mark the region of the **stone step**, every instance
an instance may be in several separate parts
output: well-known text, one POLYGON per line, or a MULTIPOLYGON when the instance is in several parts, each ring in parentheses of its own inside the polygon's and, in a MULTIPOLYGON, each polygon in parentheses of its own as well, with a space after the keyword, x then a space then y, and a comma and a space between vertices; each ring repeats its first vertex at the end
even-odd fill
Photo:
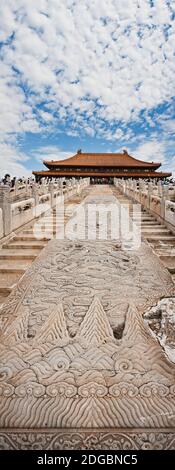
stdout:
POLYGON ((17 249, 15 250, 21 249, 25 249, 23 250, 29 249, 36 250, 34 249, 42 250, 46 244, 46 242, 41 243, 36 240, 24 242, 17 240, 14 239, 14 241, 8 244, 3 245, 2 248, 3 249, 17 249))
MULTIPOLYGON (((32 255, 36 256, 37 254, 35 249, 34 251, 31 247, 27 250, 20 249, 16 250, 16 246, 14 249, 10 249, 4 248, 0 250, 0 256, 3 255, 3 257, 6 253, 9 256, 14 255, 16 254, 17 256, 22 255, 27 256, 27 255, 31 256, 32 255)), ((38 252, 40 252, 40 249, 38 249, 38 252)))
POLYGON ((5 297, 6 297, 11 293, 12 289, 10 287, 6 287, 0 286, 0 297, 1 295, 5 297))
MULTIPOLYGON (((24 242, 24 236, 25 238, 26 236, 25 240, 27 240, 27 239, 31 241, 34 240, 34 241, 38 241, 38 243, 42 243, 47 241, 47 242, 53 238, 56 232, 55 230, 49 231, 42 233, 44 234, 40 233, 36 233, 35 235, 31 233, 23 234, 25 235, 20 237, 21 239, 22 237, 24 242)), ((18 239, 19 241, 19 238, 18 239)))
POLYGON ((149 228, 156 227, 160 228, 161 226, 164 227, 164 226, 154 221, 142 221, 142 220, 141 218, 141 223, 143 227, 147 227, 149 228))
POLYGON ((151 242, 150 246, 154 249, 154 251, 167 254, 168 253, 173 254, 173 253, 175 249, 175 241, 174 244, 166 242, 164 245, 160 245, 160 244, 158 245, 154 243, 153 245, 151 242))
POLYGON ((19 275, 20 273, 20 276, 25 273, 25 272, 28 267, 26 264, 22 263, 18 265, 15 263, 14 265, 5 263, 7 264, 0 264, 0 273, 4 274, 8 274, 15 273, 19 275))
POLYGON ((136 223, 138 223, 142 225, 144 227, 146 227, 151 228, 155 226, 160 228, 161 226, 161 224, 158 224, 154 221, 143 221, 142 218, 138 217, 139 218, 136 218, 131 215, 130 214, 131 219, 136 223))
MULTIPOLYGON (((9 269, 7 271, 1 272, 0 285, 2 289, 5 288, 9 288, 9 289, 13 288, 14 284, 15 286, 17 282, 18 282, 21 277, 21 272, 15 271, 10 272, 9 269)), ((23 271, 22 272, 23 274, 23 271)))
MULTIPOLYGON (((0 250, 0 260, 4 260, 5 259, 10 261, 13 260, 33 260, 37 255, 36 250, 20 250, 16 251, 16 249, 2 249, 4 250, 0 250)), ((38 250, 38 255, 40 251, 41 250, 38 250)))
POLYGON ((44 224, 46 222, 56 222, 57 218, 56 214, 54 217, 47 217, 42 220, 43 219, 39 219, 39 222, 42 222, 43 220, 44 224))
POLYGON ((28 241, 32 242, 36 242, 37 240, 37 242, 41 241, 43 242, 47 242, 52 238, 50 237, 45 237, 47 236, 43 237, 39 238, 39 237, 37 238, 32 235, 26 234, 23 232, 23 233, 17 236, 16 236, 15 240, 18 241, 24 241, 28 242, 28 241))
POLYGON ((141 226, 142 231, 147 232, 145 233, 150 233, 150 234, 152 233, 157 234, 155 233, 160 233, 165 234, 163 233, 171 234, 170 230, 166 229, 168 228, 156 227, 157 226, 153 227, 155 226, 151 227, 145 227, 141 226))
MULTIPOLYGON (((34 229, 36 230, 27 229, 22 232, 27 235, 29 235, 27 234, 35 236, 35 234, 40 234, 41 232, 41 234, 45 232, 45 231, 47 232, 51 232, 58 229, 60 225, 59 221, 56 225, 51 225, 53 224, 47 225, 43 225, 40 231, 40 228, 34 229)), ((66 220, 64 220, 64 223, 66 223, 66 220)), ((70 221, 70 216, 69 219, 70 221)))
POLYGON ((169 271, 170 273, 175 274, 175 256, 160 256, 160 259, 169 271))
POLYGON ((148 229, 142 228, 142 233, 146 234, 147 235, 171 235, 171 232, 167 229, 160 229, 162 228, 156 229, 157 228, 148 229))
POLYGON ((171 241, 175 242, 175 237, 174 237, 170 235, 165 236, 156 234, 154 235, 148 236, 147 239, 149 242, 159 241, 160 243, 161 241, 166 242, 173 242, 171 241))
POLYGON ((37 235, 39 235, 37 236, 44 234, 45 231, 50 232, 52 232, 53 228, 54 227, 48 227, 44 229, 44 228, 43 226, 43 230, 39 231, 41 230, 36 230, 34 231, 30 229, 27 229, 23 231, 23 234, 26 235, 33 235, 34 238, 36 234, 37 235))
POLYGON ((150 230, 164 231, 168 231, 170 234, 170 230, 164 225, 160 224, 158 224, 155 222, 151 224, 147 222, 148 223, 143 223, 141 220, 141 224, 140 224, 143 230, 148 230, 152 231, 150 230))
POLYGON ((39 227, 40 226, 44 226, 50 224, 51 224, 55 225, 56 223, 56 219, 52 220, 54 219, 47 219, 47 220, 45 219, 41 220, 39 219, 35 224, 33 224, 27 228, 32 228, 36 226, 37 226, 37 222, 38 222, 39 227))
MULTIPOLYGON (((46 217, 39 219, 38 218, 39 223, 40 223, 44 222, 42 223, 49 222, 53 222, 55 223, 59 217, 59 212, 58 210, 58 214, 56 214, 53 218, 52 216, 46 217)), ((68 215, 65 211, 64 216, 67 217, 68 217, 68 215)), ((30 226, 32 226, 35 224, 30 224, 30 226)))
MULTIPOLYGON (((45 231, 45 230, 48 231, 52 231, 58 229, 60 225, 59 221, 56 225, 50 224, 45 224, 45 225, 41 227, 41 233, 45 231)), ((26 233, 38 233, 36 232, 40 233, 40 229, 38 230, 33 231, 35 232, 31 231, 31 232, 26 230, 26 233)))
POLYGON ((167 249, 163 248, 165 249, 159 249, 154 247, 154 251, 160 256, 175 256, 175 246, 172 248, 169 247, 169 245, 167 245, 167 249))
POLYGON ((171 237, 173 237, 173 240, 170 241, 168 238, 168 240, 164 240, 160 239, 160 236, 157 240, 153 240, 153 242, 149 244, 153 244, 154 246, 155 247, 160 248, 164 248, 164 246, 166 250, 167 246, 170 247, 170 248, 175 246, 175 243, 174 236, 175 235, 171 234, 171 237))
POLYGON ((141 209, 141 213, 143 218, 148 219, 146 218, 150 219, 150 218, 155 220, 155 216, 154 218, 153 214, 144 212, 142 208, 141 209))
MULTIPOLYGON (((57 224, 56 223, 48 222, 38 227, 39 231, 40 229, 43 230, 46 228, 46 229, 50 229, 51 227, 51 229, 57 227, 59 223, 59 220, 57 224)), ((34 230, 37 231, 36 227, 34 230)))
POLYGON ((151 215, 149 216, 144 216, 142 213, 141 216, 143 222, 147 222, 152 223, 153 221, 153 223, 157 222, 155 218, 154 219, 151 215))

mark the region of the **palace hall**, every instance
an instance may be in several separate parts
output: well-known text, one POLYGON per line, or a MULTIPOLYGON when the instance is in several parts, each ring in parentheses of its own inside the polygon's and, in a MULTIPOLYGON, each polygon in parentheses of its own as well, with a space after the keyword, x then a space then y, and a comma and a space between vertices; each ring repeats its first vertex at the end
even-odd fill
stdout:
POLYGON ((157 171, 161 166, 161 162, 150 162, 139 160, 132 156, 125 150, 121 153, 84 153, 80 150, 73 156, 64 160, 52 161, 42 161, 47 169, 39 171, 33 171, 37 181, 44 177, 54 178, 61 177, 70 178, 74 177, 75 178, 90 177, 91 183, 113 183, 113 178, 123 178, 125 179, 132 178, 136 179, 145 178, 163 179, 172 175, 169 173, 157 171))

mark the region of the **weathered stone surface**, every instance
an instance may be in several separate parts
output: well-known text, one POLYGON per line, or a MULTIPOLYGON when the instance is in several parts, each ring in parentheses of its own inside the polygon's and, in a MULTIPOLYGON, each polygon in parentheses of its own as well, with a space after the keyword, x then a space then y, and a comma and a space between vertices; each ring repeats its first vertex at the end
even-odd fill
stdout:
POLYGON ((1 448, 8 448, 107 448, 173 448, 175 435, 175 366, 167 359, 161 346, 151 334, 143 318, 143 313, 163 296, 171 296, 174 288, 169 274, 146 244, 134 252, 122 251, 115 242, 95 242, 55 241, 50 242, 25 275, 0 314, 2 327, 0 353, 1 357, 0 382, 0 406, 1 448))
POLYGON ((160 300, 157 304, 150 308, 148 310, 145 314, 144 317, 151 329, 154 334, 158 339, 163 348, 164 348, 165 352, 171 361, 175 363, 175 297, 167 297, 160 300))
POLYGON ((115 429, 93 430, 87 431, 79 429, 67 430, 48 430, 36 431, 32 430, 16 431, 11 430, 0 432, 0 449, 29 450, 43 449, 46 450, 68 450, 74 449, 119 450, 170 450, 175 450, 175 433, 165 429, 146 429, 145 431, 141 430, 127 430, 123 429, 119 430, 115 429))

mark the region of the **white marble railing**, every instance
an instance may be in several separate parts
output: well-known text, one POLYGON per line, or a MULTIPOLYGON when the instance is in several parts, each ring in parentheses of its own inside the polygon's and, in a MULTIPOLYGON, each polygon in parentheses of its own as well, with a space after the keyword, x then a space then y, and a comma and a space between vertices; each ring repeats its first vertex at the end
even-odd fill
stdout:
POLYGON ((166 201, 165 206, 166 217, 165 217, 167 221, 173 225, 175 225, 175 202, 170 201, 166 201))
POLYGON ((163 185, 159 183, 156 185, 151 182, 146 184, 144 180, 137 181, 135 180, 123 180, 115 178, 114 181, 115 186, 123 193, 135 201, 139 203, 147 210, 154 215, 157 219, 166 224, 168 228, 172 229, 173 233, 175 230, 175 202, 171 201, 174 196, 174 192, 175 190, 173 185, 163 185))
MULTIPOLYGON (((10 196, 11 200, 15 202, 19 200, 27 199, 32 197, 33 190, 37 187, 38 195, 40 196, 48 193, 49 189, 49 186, 50 182, 44 181, 40 182, 42 183, 37 183, 37 184, 32 181, 28 181, 21 183, 17 182, 12 189, 11 187, 10 190, 10 196)), ((54 185, 55 190, 59 188, 60 184, 60 181, 56 182, 53 182, 53 187, 54 185)))
POLYGON ((21 197, 14 202, 11 196, 10 188, 5 186, 0 186, 0 239, 8 235, 16 229, 44 213, 56 205, 59 197, 64 195, 64 200, 67 200, 74 195, 80 194, 83 189, 84 188, 89 185, 89 177, 87 179, 68 181, 63 189, 62 180, 57 183, 51 182, 47 184, 33 184, 30 193, 30 197, 27 198, 25 193, 25 197, 21 198, 21 197))

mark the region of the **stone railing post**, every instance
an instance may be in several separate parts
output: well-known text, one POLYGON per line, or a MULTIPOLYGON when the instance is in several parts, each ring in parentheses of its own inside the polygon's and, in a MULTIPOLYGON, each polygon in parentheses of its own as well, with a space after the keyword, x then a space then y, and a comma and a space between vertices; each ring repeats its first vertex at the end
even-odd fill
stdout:
POLYGON ((165 185, 163 185, 162 190, 161 205, 161 215, 162 219, 165 219, 166 205, 166 201, 168 198, 169 188, 165 185))
POLYGON ((162 186, 161 181, 158 181, 157 188, 158 192, 158 196, 161 197, 162 197, 162 186))
POLYGON ((27 179, 25 182, 25 192, 28 196, 28 192, 29 186, 27 179))
POLYGON ((137 185, 137 180, 135 180, 135 184, 134 195, 136 201, 139 202, 139 195, 137 185))
POLYGON ((47 191, 48 185, 48 184, 46 180, 45 181, 44 187, 45 186, 44 190, 44 194, 47 194, 48 190, 47 191))
POLYGON ((54 185, 53 181, 50 181, 49 184, 49 189, 48 187, 50 195, 50 200, 51 208, 53 208, 54 204, 54 185))
POLYGON ((142 184, 142 191, 145 192, 146 192, 147 188, 145 181, 143 181, 142 184))
POLYGON ((36 207, 39 203, 39 197, 37 183, 34 183, 32 187, 32 199, 33 197, 35 201, 35 205, 36 207))
POLYGON ((148 206, 149 210, 151 206, 151 198, 153 191, 153 187, 152 182, 149 182, 148 185, 148 206))
POLYGON ((18 181, 16 181, 14 187, 14 195, 16 196, 18 193, 18 181))
POLYGON ((11 233, 12 229, 11 210, 10 192, 10 188, 6 186, 0 186, 0 206, 2 210, 3 224, 3 230, 4 236, 6 236, 11 233))
POLYGON ((45 188, 44 185, 44 178, 41 178, 41 193, 43 196, 45 188))
POLYGON ((72 195, 72 180, 70 180, 68 188, 69 192, 69 199, 72 195))
POLYGON ((75 180, 75 184, 74 182, 75 186, 75 189, 76 187, 75 191, 77 195, 78 182, 76 178, 75 180))
POLYGON ((137 187, 137 181, 135 180, 133 181, 134 191, 136 191, 137 187))
POLYGON ((80 183, 78 179, 77 181, 77 193, 78 197, 80 193, 80 183))
POLYGON ((140 178, 139 180, 139 198, 140 204, 142 199, 143 184, 142 180, 140 178))
POLYGON ((60 188, 60 182, 61 181, 57 180, 57 190, 59 194, 60 188))
POLYGON ((71 183, 71 195, 72 197, 75 193, 75 185, 74 178, 72 178, 71 183))
POLYGON ((63 182, 61 178, 60 183, 60 195, 62 198, 63 194, 63 182))
POLYGON ((133 197, 133 180, 131 179, 130 185, 130 189, 131 197, 133 197))
POLYGON ((129 196, 129 180, 126 180, 126 195, 129 196))

